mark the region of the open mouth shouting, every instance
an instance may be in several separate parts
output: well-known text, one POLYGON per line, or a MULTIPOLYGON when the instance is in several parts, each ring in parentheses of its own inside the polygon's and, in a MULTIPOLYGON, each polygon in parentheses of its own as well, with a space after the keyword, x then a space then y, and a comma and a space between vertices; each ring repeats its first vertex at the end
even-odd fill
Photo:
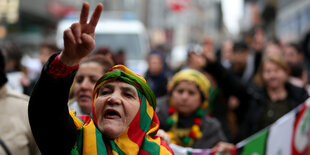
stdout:
POLYGON ((104 118, 107 119, 120 119, 121 117, 120 113, 116 110, 114 109, 106 109, 104 112, 104 118))

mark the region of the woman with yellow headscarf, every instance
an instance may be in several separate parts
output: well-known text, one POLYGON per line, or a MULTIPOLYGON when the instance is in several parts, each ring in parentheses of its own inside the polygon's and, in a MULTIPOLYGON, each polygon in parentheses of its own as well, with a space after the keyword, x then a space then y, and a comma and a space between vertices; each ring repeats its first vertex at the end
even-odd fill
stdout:
POLYGON ((94 98, 91 115, 77 117, 74 112, 69 112, 67 104, 69 91, 79 64, 83 58, 87 56, 93 49, 95 44, 94 37, 94 30, 99 19, 103 8, 102 4, 98 4, 88 24, 87 22, 89 7, 89 3, 84 3, 79 23, 74 23, 64 34, 64 39, 65 49, 58 55, 53 55, 45 65, 42 71, 40 78, 33 91, 29 104, 29 117, 31 128, 37 143, 42 154, 66 154, 76 155, 80 154, 87 155, 122 155, 126 154, 131 155, 146 155, 173 154, 167 143, 160 137, 156 135, 159 128, 159 123, 158 118, 155 112, 156 105, 155 96, 142 77, 134 73, 122 65, 115 66, 100 79, 95 86, 93 94, 94 98))
POLYGON ((166 131, 171 139, 171 143, 182 146, 186 147, 201 148, 211 148, 215 146, 222 141, 227 141, 223 133, 219 122, 218 121, 207 116, 205 112, 208 105, 208 101, 210 88, 210 83, 203 74, 198 71, 190 69, 186 69, 179 72, 175 74, 169 83, 168 86, 169 95, 167 100, 158 100, 157 108, 157 112, 161 124, 160 128, 166 131))

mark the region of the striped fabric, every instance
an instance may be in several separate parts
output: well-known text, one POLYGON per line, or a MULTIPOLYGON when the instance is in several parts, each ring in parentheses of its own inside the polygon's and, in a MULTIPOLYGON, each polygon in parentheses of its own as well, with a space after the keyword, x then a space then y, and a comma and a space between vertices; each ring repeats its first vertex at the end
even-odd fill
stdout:
POLYGON ((118 138, 111 140, 103 141, 102 134, 96 127, 96 116, 94 112, 94 104, 93 107, 93 111, 91 116, 76 117, 73 112, 69 112, 77 128, 78 137, 76 146, 75 147, 75 154, 94 155, 107 155, 111 151, 113 155, 122 155, 126 154, 131 155, 135 155, 139 154, 143 155, 152 154, 150 155, 165 154, 173 154, 173 152, 168 145, 162 138, 155 136, 159 128, 159 121, 155 111, 156 103, 154 94, 147 85, 143 77, 137 75, 124 66, 120 65, 115 66, 98 81, 94 90, 94 101, 96 100, 98 91, 101 86, 113 80, 118 79, 135 86, 140 98, 140 108, 137 114, 125 132, 118 138))

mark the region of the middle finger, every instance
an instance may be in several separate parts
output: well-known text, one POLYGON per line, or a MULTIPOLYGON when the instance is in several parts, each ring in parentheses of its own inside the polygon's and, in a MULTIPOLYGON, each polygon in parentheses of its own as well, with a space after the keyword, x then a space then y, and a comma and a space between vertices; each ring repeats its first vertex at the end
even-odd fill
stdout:
POLYGON ((96 27, 97 24, 99 20, 101 13, 103 9, 103 7, 102 3, 99 3, 95 9, 95 11, 93 13, 89 23, 91 26, 96 27))

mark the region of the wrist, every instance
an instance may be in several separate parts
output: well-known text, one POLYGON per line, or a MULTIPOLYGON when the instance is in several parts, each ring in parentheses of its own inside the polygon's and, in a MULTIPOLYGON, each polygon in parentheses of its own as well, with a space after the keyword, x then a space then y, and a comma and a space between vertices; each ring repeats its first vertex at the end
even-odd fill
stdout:
POLYGON ((48 73, 55 79, 63 78, 71 74, 72 74, 78 69, 79 65, 71 66, 67 66, 67 65, 62 63, 58 58, 60 55, 59 53, 54 59, 53 62, 52 60, 48 67, 48 73))
POLYGON ((70 57, 64 55, 64 52, 61 52, 57 57, 58 60, 63 64, 69 67, 73 67, 79 65, 80 61, 81 60, 75 60, 74 58, 70 58, 70 57))

